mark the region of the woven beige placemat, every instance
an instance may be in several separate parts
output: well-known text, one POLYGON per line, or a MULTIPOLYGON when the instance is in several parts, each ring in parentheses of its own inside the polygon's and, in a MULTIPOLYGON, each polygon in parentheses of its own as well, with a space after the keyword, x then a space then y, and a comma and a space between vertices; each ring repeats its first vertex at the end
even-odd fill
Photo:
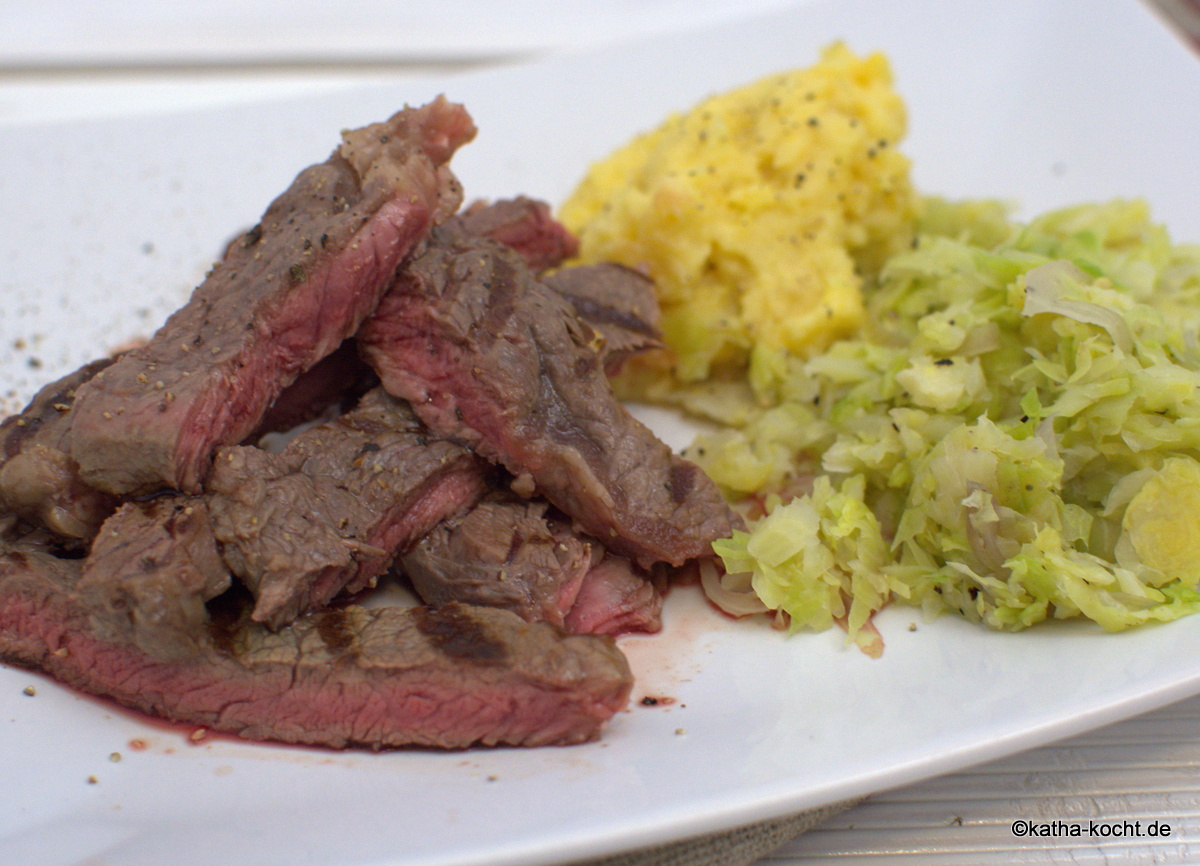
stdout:
POLYGON ((571 866, 748 866, 786 844, 801 834, 854 805, 856 800, 826 806, 818 809, 721 832, 696 837, 624 854, 578 862, 571 866))

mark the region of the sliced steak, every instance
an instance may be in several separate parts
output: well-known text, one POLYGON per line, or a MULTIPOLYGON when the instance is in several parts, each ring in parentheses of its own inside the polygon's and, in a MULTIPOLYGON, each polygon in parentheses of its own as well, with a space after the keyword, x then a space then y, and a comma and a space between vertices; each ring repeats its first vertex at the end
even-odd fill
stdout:
POLYGON ((93 615, 94 628, 101 637, 133 641, 146 655, 165 660, 190 658, 199 652, 198 641, 209 618, 205 603, 230 589, 231 577, 218 549, 204 498, 179 494, 125 504, 104 523, 84 563, 78 593, 93 615))
POLYGON ((585 576, 603 551, 598 544, 572 533, 564 522, 547 520, 548 503, 543 500, 522 500, 499 493, 489 496, 461 517, 443 522, 400 558, 400 568, 424 603, 438 607, 454 601, 510 609, 528 621, 545 621, 561 626, 582 585, 585 576))
MULTIPOLYGON (((659 328, 660 312, 653 281, 639 271, 614 263, 566 266, 544 277, 545 284, 569 300, 579 316, 603 337, 605 364, 610 376, 632 354, 664 346, 659 328)), ((562 265, 578 252, 579 240, 552 216, 549 205, 541 201, 521 196, 489 203, 477 202, 444 223, 439 233, 442 239, 463 242, 470 238, 489 238, 517 251, 532 271, 539 274, 562 265)))
POLYGON ((387 569, 396 553, 409 547, 444 519, 470 507, 484 494, 491 480, 487 464, 461 444, 432 436, 407 405, 378 388, 368 393, 354 410, 296 435, 280 454, 254 447, 232 446, 219 450, 207 488, 215 535, 223 546, 225 560, 257 598, 253 618, 277 628, 305 611, 324 605, 342 591, 356 592, 370 585, 387 569))
POLYGON ((488 239, 445 240, 437 232, 426 250, 398 274, 395 284, 357 335, 358 345, 388 391, 410 401, 415 411, 438 434, 458 439, 513 472, 523 493, 538 491, 611 549, 647 566, 661 560, 677 566, 693 558, 711 556, 711 541, 728 535, 738 521, 713 483, 693 464, 676 456, 616 400, 602 367, 602 338, 579 318, 568 301, 536 280, 518 254, 488 239))
POLYGON ((661 627, 662 594, 627 559, 607 553, 597 541, 577 533, 543 500, 523 500, 500 493, 489 496, 460 518, 445 521, 400 558, 401 569, 423 601, 436 608, 454 601, 510 609, 526 620, 550 622, 573 632, 616 635, 632 631, 657 632, 661 627))
POLYGON ((604 341, 602 352, 607 373, 613 376, 628 356, 664 346, 659 328, 660 312, 653 281, 639 271, 614 263, 565 267, 544 278, 544 283, 569 301, 579 316, 601 335, 604 341))
POLYGON ((568 635, 546 624, 530 624, 508 611, 452 605, 440 610, 348 607, 315 613, 276 633, 233 612, 226 619, 215 615, 202 656, 182 662, 156 660, 131 643, 100 638, 91 627, 91 613, 72 589, 79 577, 80 561, 60 559, 31 545, 17 545, 0 554, 0 660, 42 670, 67 684, 150 714, 248 738, 334 747, 371 747, 571 744, 593 739, 608 719, 627 704, 632 682, 627 662, 609 638, 568 635))
MULTIPOLYGON (((488 203, 478 201, 443 222, 444 230, 467 236, 488 237, 512 247, 537 271, 557 266, 578 252, 579 240, 551 215, 550 206, 544 202, 522 196, 488 203)), ((379 381, 369 366, 360 358, 352 338, 289 385, 274 402, 252 439, 269 432, 280 432, 314 420, 335 405, 347 409, 379 381)), ((592 280, 567 280, 562 284, 586 320, 595 325, 603 321, 630 334, 608 342, 611 347, 638 340, 632 334, 655 336, 658 312, 652 286, 644 277, 640 280, 649 286, 650 311, 633 280, 605 279, 592 280)), ((601 266, 587 266, 599 272, 601 266)))
POLYGON ((504 244, 519 253, 533 271, 540 272, 559 265, 579 252, 579 241, 570 231, 553 217, 549 205, 544 202, 523 196, 491 202, 476 202, 446 223, 447 231, 460 232, 463 236, 486 237, 504 244))
POLYGON ((663 596, 658 586, 626 558, 607 554, 588 571, 572 606, 565 618, 564 627, 570 632, 583 634, 616 635, 636 632, 655 633, 661 630, 662 624, 661 616, 663 596))
POLYGON ((102 522, 116 508, 117 499, 92 488, 80 480, 75 462, 70 455, 70 438, 76 390, 114 362, 112 358, 105 358, 90 363, 71 374, 42 388, 20 414, 8 417, 0 426, 0 503, 12 512, 63 537, 86 542, 92 538, 102 522))
POLYGON ((163 488, 198 493, 216 446, 240 442, 258 426, 265 412, 285 387, 349 337, 375 306, 404 256, 424 238, 431 226, 456 212, 462 192, 446 164, 456 148, 472 138, 476 130, 464 110, 441 99, 421 108, 403 110, 387 121, 343 134, 343 142, 327 162, 306 169, 268 209, 259 224, 216 265, 185 306, 171 316, 145 347, 134 349, 77 391, 70 450, 86 483, 116 494, 151 492, 163 488))

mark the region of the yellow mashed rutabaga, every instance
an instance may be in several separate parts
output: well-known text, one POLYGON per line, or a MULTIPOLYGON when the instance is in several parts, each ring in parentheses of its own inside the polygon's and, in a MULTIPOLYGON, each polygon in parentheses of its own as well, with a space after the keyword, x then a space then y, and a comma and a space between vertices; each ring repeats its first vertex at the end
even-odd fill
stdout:
POLYGON ((909 241, 917 202, 909 177, 909 162, 895 146, 905 132, 905 105, 894 89, 888 61, 878 52, 862 59, 841 43, 828 47, 812 67, 773 75, 739 89, 711 97, 686 113, 676 114, 595 165, 560 211, 561 220, 580 236, 584 261, 614 260, 647 271, 658 285, 664 334, 672 353, 657 360, 659 376, 671 371, 677 383, 699 382, 718 372, 744 370, 755 346, 807 355, 856 330, 863 320, 862 275, 873 273, 888 256, 909 241))

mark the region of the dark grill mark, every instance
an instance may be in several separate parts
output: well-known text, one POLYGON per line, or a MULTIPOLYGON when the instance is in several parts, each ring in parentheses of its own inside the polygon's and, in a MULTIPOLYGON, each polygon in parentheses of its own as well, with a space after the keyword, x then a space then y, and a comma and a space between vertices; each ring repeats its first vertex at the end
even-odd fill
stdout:
POLYGON ((563 297, 567 299, 586 321, 596 323, 612 324, 630 332, 637 333, 651 339, 657 339, 659 335, 654 327, 631 313, 606 305, 601 304, 592 299, 560 290, 563 297))
POLYGON ((501 664, 507 659, 507 651, 504 645, 488 636, 462 606, 451 604, 436 610, 414 609, 414 621, 419 631, 428 638, 435 648, 453 659, 491 664, 501 664))
POLYGON ((330 608, 315 615, 315 622, 317 631, 327 648, 333 653, 340 653, 350 648, 355 642, 355 631, 348 622, 344 610, 337 608, 330 608))
POLYGON ((671 465, 670 472, 670 491, 673 502, 682 503, 688 498, 695 486, 697 468, 693 464, 677 462, 671 465))

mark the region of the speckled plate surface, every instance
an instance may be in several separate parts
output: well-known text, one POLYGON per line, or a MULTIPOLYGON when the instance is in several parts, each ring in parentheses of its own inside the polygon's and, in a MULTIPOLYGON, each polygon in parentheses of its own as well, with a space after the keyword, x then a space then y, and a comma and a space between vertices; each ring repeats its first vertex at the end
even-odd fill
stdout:
MULTIPOLYGON (((211 737, 193 743, 184 731, 146 721, 21 669, 0 666, 0 862, 27 864, 314 864, 440 866, 556 863, 626 850, 795 812, 930 776, 1039 744, 1200 692, 1200 617, 1116 636, 1064 623, 1018 635, 997 635, 949 618, 926 625, 907 609, 889 609, 877 621, 888 648, 878 661, 844 648, 837 633, 785 637, 760 622, 727 622, 689 591, 671 597, 662 636, 624 641, 639 680, 634 703, 596 743, 564 749, 364 754, 260 746, 211 737)), ((1194 159, 1200 145, 1200 66, 1136 0, 1008 0, 1000 2, 813 0, 764 18, 535 65, 266 105, 0 132, 0 301, 0 392, 11 410, 43 382, 152 329, 183 300, 231 235, 250 224, 301 167, 326 157, 339 131, 443 93, 469 107, 482 133, 454 162, 471 197, 525 193, 559 202, 593 159, 673 109, 770 71, 812 63, 825 43, 843 38, 857 51, 887 51, 910 110, 909 152, 921 190, 955 196, 995 196, 1020 202, 1025 211, 1111 196, 1144 196, 1179 239, 1200 240, 1194 159)), ((655 413, 651 422, 675 445, 689 436, 675 418, 655 413)))

